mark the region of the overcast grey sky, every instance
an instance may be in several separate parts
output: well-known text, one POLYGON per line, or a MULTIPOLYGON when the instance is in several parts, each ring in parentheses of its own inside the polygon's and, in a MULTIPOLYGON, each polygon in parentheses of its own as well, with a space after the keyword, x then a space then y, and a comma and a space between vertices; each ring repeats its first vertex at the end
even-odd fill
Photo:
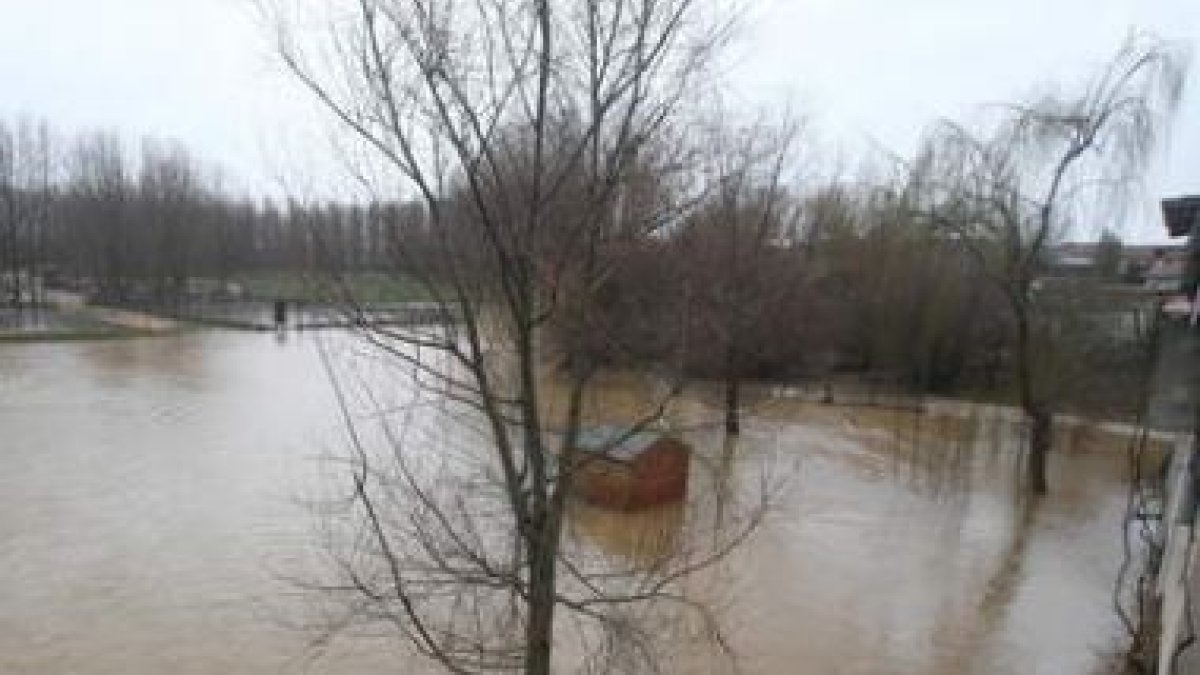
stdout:
MULTIPOLYGON (((1187 44, 1195 53, 1200 45, 1200 0, 752 0, 746 28, 734 52, 729 78, 747 105, 784 103, 810 118, 827 160, 838 156, 852 170, 874 143, 908 154, 924 126, 939 116, 970 118, 984 104, 1016 99, 1045 83, 1076 84, 1106 61, 1133 27, 1187 44)), ((64 133, 93 128, 116 129, 131 140, 147 135, 181 140, 199 156, 223 166, 235 186, 250 192, 278 191, 277 178, 321 164, 327 148, 312 138, 313 106, 279 71, 247 0, 0 0, 0 118, 27 115, 48 120, 64 133)), ((1189 87, 1166 155, 1147 186, 1150 197, 1200 191, 1200 83, 1189 87)), ((1134 219, 1129 238, 1159 239, 1152 215, 1134 219)), ((1149 198, 1142 212, 1154 213, 1149 198)))

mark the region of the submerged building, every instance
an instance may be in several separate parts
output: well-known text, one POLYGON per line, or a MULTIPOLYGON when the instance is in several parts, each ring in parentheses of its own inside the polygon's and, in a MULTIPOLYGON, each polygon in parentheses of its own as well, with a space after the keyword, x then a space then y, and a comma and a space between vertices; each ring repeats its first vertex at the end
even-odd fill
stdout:
POLYGON ((632 510, 681 501, 686 495, 691 452, 682 441, 669 435, 646 431, 631 432, 620 427, 597 427, 581 431, 575 445, 581 457, 575 477, 576 494, 590 503, 620 510, 632 510))

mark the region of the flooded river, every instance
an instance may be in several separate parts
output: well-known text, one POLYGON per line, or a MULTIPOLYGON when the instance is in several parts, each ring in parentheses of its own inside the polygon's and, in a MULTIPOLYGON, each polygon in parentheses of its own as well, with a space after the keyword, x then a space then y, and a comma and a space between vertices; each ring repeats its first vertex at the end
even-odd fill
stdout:
MULTIPOLYGON (((383 673, 415 671, 380 642, 345 642, 314 651, 311 635, 288 627, 284 610, 294 587, 283 580, 312 537, 308 513, 296 500, 321 486, 315 457, 336 446, 341 435, 331 392, 310 338, 199 332, 176 337, 0 346, 0 673, 156 674, 383 673)), ((736 666, 746 673, 947 674, 955 673, 1088 675, 1101 672, 1122 636, 1109 600, 1120 559, 1119 525, 1125 499, 1122 442, 1093 433, 1071 434, 1052 457, 1051 497, 1035 503, 1018 499, 1013 477, 1014 427, 993 417, 928 416, 807 404, 760 393, 742 441, 731 450, 733 490, 764 466, 758 459, 767 455, 785 478, 763 528, 725 565, 723 607, 736 666)), ((572 512, 570 535, 617 555, 640 555, 642 530, 666 537, 684 519, 677 510, 621 517, 579 505, 572 512)), ((728 672, 729 661, 680 658, 667 672, 728 672)), ((698 428, 688 435, 704 458, 726 453, 715 433, 698 428)), ((702 391, 682 401, 689 419, 719 418, 702 391)))

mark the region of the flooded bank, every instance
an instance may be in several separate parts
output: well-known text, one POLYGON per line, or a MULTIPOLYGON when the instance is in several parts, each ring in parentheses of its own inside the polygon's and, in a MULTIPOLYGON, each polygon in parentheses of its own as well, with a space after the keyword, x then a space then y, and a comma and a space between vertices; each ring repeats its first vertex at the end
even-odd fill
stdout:
MULTIPOLYGON (((418 671, 382 641, 341 642, 314 651, 312 634, 290 629, 282 619, 295 588, 282 580, 314 536, 307 512, 297 501, 321 483, 315 457, 340 444, 340 430, 329 386, 309 339, 247 334, 196 333, 162 338, 94 343, 26 344, 0 346, 0 563, 8 575, 0 601, 0 673, 377 673, 418 671)), ((700 389, 685 395, 670 414, 720 488, 736 494, 759 489, 764 474, 780 478, 766 521, 749 543, 687 587, 690 593, 718 608, 732 654, 690 647, 662 664, 667 672, 830 673, 1042 673, 1091 675, 1103 667, 1123 636, 1109 600, 1121 556, 1119 530, 1126 497, 1124 440, 1084 429, 1064 433, 1050 463, 1052 494, 1037 502, 1024 501, 1014 468, 1021 429, 1003 415, 844 408, 778 399, 760 391, 739 443, 729 447, 705 420, 719 420, 718 398, 700 389)), ((680 505, 623 515, 580 504, 571 509, 568 533, 578 544, 615 559, 648 560, 703 530, 705 520, 680 505)), ((595 404, 620 418, 642 384, 637 378, 611 378, 595 404)))

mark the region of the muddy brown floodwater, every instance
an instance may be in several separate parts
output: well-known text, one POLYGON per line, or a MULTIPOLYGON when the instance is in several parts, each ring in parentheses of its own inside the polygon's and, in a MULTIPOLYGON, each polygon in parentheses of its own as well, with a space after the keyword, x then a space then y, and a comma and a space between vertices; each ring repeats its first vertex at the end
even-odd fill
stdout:
MULTIPOLYGON (((310 339, 211 333, 134 340, 0 346, 0 673, 159 674, 363 673, 410 672, 417 666, 380 642, 344 642, 314 652, 309 635, 286 626, 289 585, 281 579, 311 538, 311 523, 296 499, 318 486, 315 456, 337 444, 338 430, 331 394, 310 339)), ((770 516, 754 538, 723 565, 720 604, 738 669, 748 673, 1080 674, 1101 672, 1123 636, 1108 599, 1120 559, 1119 526, 1125 499, 1123 440, 1094 432, 1065 432, 1051 462, 1053 494, 1037 503, 1020 500, 1012 476, 1018 429, 1004 418, 949 406, 930 414, 828 407, 772 397, 760 391, 743 438, 728 456, 731 489, 750 490, 767 467, 782 479, 770 516)), ((571 512, 570 535, 612 554, 636 559, 676 536, 686 519, 680 506, 621 516, 578 504, 571 512)), ((681 654, 663 665, 668 672, 728 672, 729 660, 681 654)), ((699 428, 687 435, 702 457, 720 457, 725 450, 716 434, 699 428)), ((681 401, 680 419, 717 418, 703 391, 681 401)), ((609 383, 614 397, 631 384, 609 383)))

